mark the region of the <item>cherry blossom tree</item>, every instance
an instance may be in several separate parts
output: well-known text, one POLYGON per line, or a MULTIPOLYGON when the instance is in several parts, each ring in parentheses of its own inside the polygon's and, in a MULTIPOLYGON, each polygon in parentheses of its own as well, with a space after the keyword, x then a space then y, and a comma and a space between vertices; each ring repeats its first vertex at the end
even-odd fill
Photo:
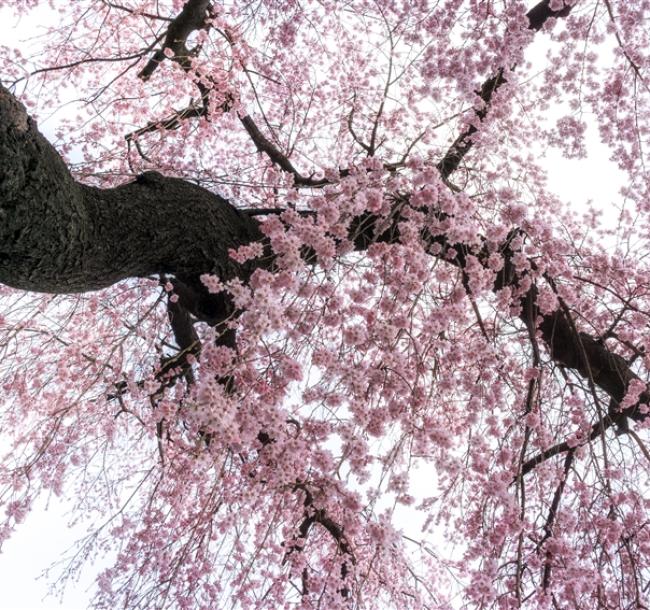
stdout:
POLYGON ((97 555, 113 561, 97 578, 96 607, 133 609, 300 608, 418 609, 487 608, 612 609, 650 607, 649 379, 650 371, 650 177, 647 171, 650 121, 648 0, 426 0, 49 0, 2 0, 24 20, 47 4, 49 26, 34 33, 37 45, 0 49, 0 376, 2 384, 0 431, 8 449, 0 467, 0 543, 11 535, 41 494, 66 494, 91 529, 68 554, 58 583, 62 586, 97 555), (597 209, 580 210, 549 190, 544 152, 556 147, 566 159, 585 158, 587 123, 595 124, 627 182, 604 224, 597 209), (65 106, 51 145, 37 125, 65 106), (545 45, 545 61, 530 61, 534 45, 545 45))

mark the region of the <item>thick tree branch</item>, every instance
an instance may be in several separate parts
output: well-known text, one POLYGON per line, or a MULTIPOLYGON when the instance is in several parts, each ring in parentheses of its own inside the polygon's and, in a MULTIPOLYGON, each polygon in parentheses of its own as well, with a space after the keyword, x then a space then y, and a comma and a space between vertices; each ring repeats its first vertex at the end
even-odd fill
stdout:
MULTIPOLYGON (((539 331, 551 357, 556 363, 574 371, 609 396, 616 406, 621 403, 632 381, 639 379, 623 357, 611 351, 604 342, 576 329, 561 308, 549 314, 542 314, 537 305, 537 288, 535 284, 520 298, 520 318, 527 326, 531 319, 539 321, 535 329, 539 331)), ((367 214, 356 219, 352 225, 351 237, 357 250, 365 250, 373 242, 400 243, 400 237, 398 225, 399 217, 386 228, 386 219, 367 214)), ((444 235, 433 236, 425 234, 424 238, 428 244, 428 250, 433 256, 464 270, 467 264, 468 247, 461 243, 450 243, 444 235)), ((625 417, 638 421, 644 421, 648 415, 641 410, 640 405, 650 403, 650 392, 646 389, 636 403, 622 412, 612 408, 605 421, 596 423, 588 440, 596 438, 601 431, 616 424, 625 429, 625 417)), ((504 266, 497 276, 493 288, 494 292, 506 287, 518 288, 523 278, 516 272, 512 259, 514 253, 510 247, 510 239, 506 239, 500 250, 504 257, 504 266)), ((488 250, 484 247, 473 252, 481 264, 487 266, 488 250)), ((553 455, 564 452, 571 447, 564 443, 551 451, 553 455)), ((524 464, 526 472, 544 459, 524 464)))
MULTIPOLYGON (((148 80, 157 68, 166 58, 165 49, 170 49, 169 57, 187 72, 192 68, 186 43, 188 36, 196 30, 206 28, 206 18, 212 8, 208 0, 188 0, 179 14, 171 22, 165 35, 163 47, 157 51, 138 75, 144 80, 148 80)), ((331 183, 328 179, 305 176, 298 171, 284 152, 264 135, 250 115, 240 115, 240 121, 259 152, 266 154, 273 164, 293 177, 295 187, 319 188, 331 183)), ((128 142, 134 141, 141 155, 146 159, 137 142, 139 136, 158 130, 176 130, 184 120, 195 118, 206 118, 208 114, 208 101, 211 89, 199 81, 200 101, 159 120, 149 122, 145 126, 126 136, 128 142)), ((473 122, 455 140, 437 166, 444 180, 455 172, 473 144, 473 136, 479 129, 473 122)), ((494 94, 506 80, 504 75, 506 68, 500 67, 494 76, 486 80, 476 93, 484 104, 474 112, 479 124, 486 117, 494 94)), ((529 29, 539 31, 550 18, 560 18, 569 14, 572 6, 568 5, 559 10, 551 9, 549 0, 542 0, 527 13, 529 29)), ((374 151, 374 130, 370 146, 361 143, 351 130, 352 137, 369 152, 374 151)), ((390 163, 385 166, 387 170, 394 171, 400 164, 390 163)), ((230 105, 232 100, 226 100, 222 106, 225 111, 230 105)), ((340 170, 341 179, 349 174, 349 170, 340 170)))
MULTIPOLYGON (((522 476, 526 475, 542 463, 555 456, 565 453, 574 451, 576 447, 565 441, 553 446, 546 450, 541 452, 523 463, 521 470, 522 476)), ((589 433, 582 443, 587 443, 592 441, 602 434, 602 430, 606 430, 614 424, 608 416, 604 421, 599 421, 592 425, 589 433)))
MULTIPOLYGON (((186 48, 187 37, 196 30, 206 28, 206 16, 211 12, 211 5, 208 0, 188 0, 179 15, 172 20, 165 36, 163 45, 149 61, 138 76, 147 81, 160 64, 168 57, 188 72, 193 69, 190 59, 190 51, 186 48), (165 55, 165 49, 171 50, 165 55)), ((329 184, 328 180, 303 176, 293 165, 286 154, 263 134, 251 116, 245 114, 240 116, 241 123, 259 152, 266 154, 274 165, 293 176, 295 185, 305 187, 320 187, 329 184)), ((137 147, 137 138, 147 133, 159 130, 175 130, 187 119, 209 117, 208 104, 211 88, 197 79, 197 86, 200 92, 200 101, 192 104, 160 120, 153 121, 126 136, 128 142, 135 141, 137 147)), ((233 100, 229 95, 221 105, 222 111, 227 111, 233 100)), ((201 75, 208 81, 212 81, 211 75, 201 75)), ((140 154, 146 157, 138 147, 140 154)))
POLYGON ((245 115, 239 119, 258 150, 266 154, 274 165, 293 176, 295 186, 320 187, 327 185, 330 181, 323 179, 316 179, 307 176, 303 176, 293 165, 287 156, 263 134, 250 115, 245 115))
MULTIPOLYGON (((185 181, 147 171, 133 182, 109 189, 90 188, 75 181, 58 154, 39 132, 21 104, 5 89, 0 87, 0 157, 4 160, 0 175, 0 281, 20 289, 53 292, 80 292, 104 287, 125 278, 173 273, 187 290, 180 304, 196 316, 219 323, 232 313, 230 304, 207 298, 198 278, 203 273, 214 273, 224 281, 235 277, 246 280, 254 268, 237 265, 228 255, 228 250, 262 238, 257 222, 217 195, 185 181)), ((632 381, 639 379, 622 357, 610 351, 604 342, 575 329, 562 310, 541 316, 536 304, 537 292, 535 285, 521 297, 521 317, 525 325, 535 318, 542 320, 537 327, 553 361, 588 379, 618 406, 632 381)), ((357 218, 351 224, 349 236, 357 250, 364 250, 373 242, 399 243, 398 210, 391 222, 368 213, 357 218)), ((434 255, 464 271, 468 250, 464 244, 451 244, 443 235, 424 235, 430 246, 439 245, 434 255)), ((518 286, 521 280, 512 263, 509 243, 504 244, 505 265, 495 281, 494 290, 518 286)), ((648 391, 624 415, 610 410, 608 425, 627 416, 639 421, 646 419, 638 404, 650 402, 648 391)), ((569 8, 553 13, 545 1, 528 13, 532 24, 540 24, 550 16, 565 15, 569 8)), ((257 259, 256 266, 270 268, 272 262, 257 259)), ((473 253, 486 265, 486 250, 473 253)), ((484 91, 495 91, 494 83, 484 91)))
MULTIPOLYGON (((254 269, 241 267, 229 257, 228 250, 262 237, 257 222, 217 195, 179 179, 167 178, 150 171, 129 184, 106 190, 77 184, 56 151, 41 135, 21 104, 5 89, 0 89, 0 155, 4 162, 0 175, 0 213, 2 217, 0 251, 0 282, 22 289, 52 292, 80 292, 104 287, 125 278, 167 273, 176 275, 187 289, 180 303, 197 317, 217 323, 228 316, 228 305, 207 296, 198 278, 203 273, 214 273, 224 280, 238 277, 245 280, 254 269)), ((561 309, 541 317, 536 304, 537 291, 534 285, 521 299, 522 322, 529 323, 531 310, 542 320, 538 327, 552 360, 590 380, 619 405, 632 381, 638 378, 622 357, 610 351, 604 343, 584 332, 577 332, 561 309)), ((398 215, 387 225, 385 219, 368 214, 356 218, 349 229, 356 250, 364 250, 373 242, 399 243, 398 215)), ((441 246, 436 256, 464 270, 467 250, 463 244, 449 244, 444 236, 428 236, 428 244, 441 246)), ((515 271, 508 244, 504 244, 505 264, 494 285, 494 290, 518 285, 520 279, 515 271)), ((636 404, 623 413, 609 415, 610 419, 630 417, 641 422, 646 416, 636 404)), ((269 268, 271 262, 258 258, 256 265, 269 268)), ((645 391, 638 403, 649 403, 650 395, 645 391)), ((486 261, 485 253, 478 252, 478 260, 486 261)))
POLYGON ((204 27, 211 7, 209 0, 188 0, 184 5, 181 11, 169 24, 161 47, 146 64, 139 74, 140 79, 148 80, 157 68, 166 58, 165 49, 169 49, 173 57, 187 59, 190 53, 186 46, 187 39, 191 33, 204 27))
POLYGON ((543 0, 528 11, 527 16, 529 23, 529 29, 536 31, 540 30, 550 18, 559 18, 568 16, 574 3, 570 3, 565 0, 564 7, 560 9, 551 9, 551 0, 543 0))

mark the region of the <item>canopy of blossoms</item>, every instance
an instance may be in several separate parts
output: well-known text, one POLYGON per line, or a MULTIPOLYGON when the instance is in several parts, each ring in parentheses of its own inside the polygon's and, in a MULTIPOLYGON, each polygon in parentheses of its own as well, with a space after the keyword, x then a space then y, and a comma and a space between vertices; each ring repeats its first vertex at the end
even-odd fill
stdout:
POLYGON ((63 586, 99 555, 112 562, 97 578, 96 608, 207 610, 221 609, 636 609, 650 607, 649 376, 650 350, 650 161, 649 0, 325 0, 0 0, 13 17, 41 24, 20 48, 0 46, 0 433, 6 454, 0 463, 0 546, 26 517, 37 497, 59 493, 72 499, 90 534, 69 552, 57 585, 63 586), (627 182, 602 223, 599 209, 580 209, 549 189, 544 152, 558 149, 565 159, 585 159, 587 126, 594 128, 627 182), (56 110, 56 133, 39 134, 56 110))

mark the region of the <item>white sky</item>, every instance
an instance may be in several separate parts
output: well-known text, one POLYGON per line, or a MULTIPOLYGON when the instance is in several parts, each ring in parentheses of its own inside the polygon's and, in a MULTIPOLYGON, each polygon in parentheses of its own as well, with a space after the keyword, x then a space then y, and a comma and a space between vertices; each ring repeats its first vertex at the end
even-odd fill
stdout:
POLYGON ((49 592, 49 581, 40 575, 60 558, 62 553, 84 534, 83 529, 71 530, 68 526, 68 520, 65 514, 69 507, 66 503, 53 499, 46 508, 45 502, 40 503, 19 528, 14 536, 6 543, 0 556, 0 610, 86 610, 89 606, 96 569, 89 565, 78 582, 68 586, 62 605, 52 596, 47 597, 49 592))
MULTIPOLYGON (((66 514, 69 504, 53 498, 47 507, 44 501, 30 514, 14 536, 6 543, 0 556, 0 610, 86 610, 91 598, 94 577, 100 566, 88 566, 82 574, 82 581, 68 587, 62 603, 48 595, 49 585, 47 578, 39 578, 45 570, 59 559, 62 553, 84 534, 83 530, 72 531, 68 528, 66 514)), ((613 208, 612 204, 618 200, 618 192, 623 183, 622 175, 609 160, 609 150, 599 142, 596 128, 591 124, 588 129, 588 160, 564 160, 558 151, 547 151, 545 164, 549 171, 549 183, 552 191, 575 209, 583 207, 590 200, 603 210, 611 212, 613 208)), ((26 23, 22 23, 16 28, 16 20, 6 8, 0 11, 0 31, 2 42, 8 46, 22 38, 26 23)), ((46 135, 54 131, 54 119, 40 124, 46 135)), ((34 30, 32 25, 28 30, 33 36, 34 30)))

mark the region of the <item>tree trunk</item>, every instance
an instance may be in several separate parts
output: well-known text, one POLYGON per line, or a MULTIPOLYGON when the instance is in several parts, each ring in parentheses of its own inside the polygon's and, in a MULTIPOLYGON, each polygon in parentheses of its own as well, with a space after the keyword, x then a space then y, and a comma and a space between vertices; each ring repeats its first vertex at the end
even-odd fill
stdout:
POLYGON ((108 286, 122 279, 164 273, 195 277, 203 273, 214 273, 224 280, 243 275, 243 270, 228 256, 228 250, 261 237, 257 222, 214 193, 183 180, 165 177, 155 172, 145 172, 133 182, 109 189, 99 189, 76 182, 58 153, 40 133, 22 105, 4 87, 0 86, 0 269, 0 282, 19 289, 57 293, 83 292, 108 286))

